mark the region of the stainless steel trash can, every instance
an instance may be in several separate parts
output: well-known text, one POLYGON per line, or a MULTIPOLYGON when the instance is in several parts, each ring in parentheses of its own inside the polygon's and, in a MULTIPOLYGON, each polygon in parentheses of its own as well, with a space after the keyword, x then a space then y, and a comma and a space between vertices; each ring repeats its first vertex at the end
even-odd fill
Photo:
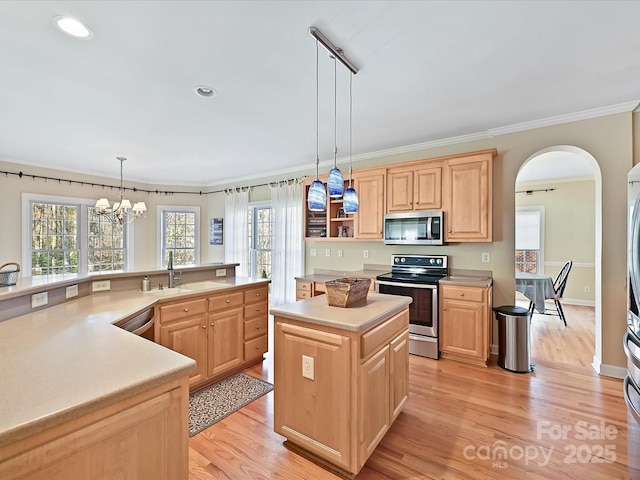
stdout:
POLYGON ((494 308, 498 325, 499 342, 498 365, 507 370, 518 373, 528 373, 533 371, 533 367, 530 356, 530 313, 528 309, 516 306, 502 306, 494 308))

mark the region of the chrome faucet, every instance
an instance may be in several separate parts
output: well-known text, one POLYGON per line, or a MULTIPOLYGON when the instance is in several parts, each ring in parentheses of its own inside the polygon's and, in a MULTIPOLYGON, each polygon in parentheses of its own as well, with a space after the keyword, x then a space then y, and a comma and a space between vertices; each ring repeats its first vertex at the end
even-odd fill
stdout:
POLYGON ((168 270, 168 288, 174 288, 175 279, 174 275, 173 262, 173 251, 169 251, 168 270))

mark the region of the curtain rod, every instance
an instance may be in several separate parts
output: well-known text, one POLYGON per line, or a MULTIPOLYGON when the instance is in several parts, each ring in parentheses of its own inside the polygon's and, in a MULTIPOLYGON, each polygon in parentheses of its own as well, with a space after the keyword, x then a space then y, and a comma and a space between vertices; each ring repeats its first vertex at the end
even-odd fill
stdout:
MULTIPOLYGON (((43 180, 46 182, 51 181, 73 185, 87 186, 122 191, 140 192, 149 194, 166 195, 182 194, 191 195, 206 195, 225 192, 227 189, 216 190, 212 191, 195 191, 153 190, 144 189, 136 187, 121 187, 118 185, 113 185, 54 177, 33 174, 20 171, 16 172, 10 171, 0 171, 0 174, 4 174, 6 178, 10 175, 19 177, 21 179, 26 178, 30 178, 35 181, 36 179, 43 180)), ((247 186, 235 188, 247 188, 267 186, 278 182, 271 182, 247 186)), ((287 182, 296 180, 298 179, 281 180, 287 182)), ((300 177, 305 179, 306 176, 300 177)))
POLYGON ((514 193, 519 194, 524 193, 528 195, 530 195, 535 192, 548 192, 555 191, 555 188, 551 188, 549 189, 537 189, 531 190, 517 191, 514 193))

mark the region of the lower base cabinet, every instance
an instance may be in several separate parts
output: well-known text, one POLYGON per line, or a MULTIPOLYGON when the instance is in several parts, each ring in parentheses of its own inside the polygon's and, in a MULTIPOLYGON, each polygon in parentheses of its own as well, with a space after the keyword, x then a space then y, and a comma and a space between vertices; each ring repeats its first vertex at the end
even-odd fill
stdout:
POLYGON ((452 285, 441 285, 440 289, 441 301, 441 330, 440 347, 442 357, 472 364, 486 366, 490 356, 491 320, 492 303, 491 298, 491 287, 479 287, 452 285))
POLYGON ((168 302, 156 307, 156 313, 159 343, 196 361, 196 369, 188 379, 192 392, 262 360, 262 356, 268 349, 268 286, 265 284, 258 287, 229 289, 224 292, 217 293, 191 299, 168 302))
POLYGON ((188 387, 186 376, 182 379, 174 381, 103 408, 0 448, 0 478, 7 480, 27 479, 38 480, 101 479, 114 478, 168 480, 188 480, 188 387))
POLYGON ((408 397, 408 308, 390 316, 368 331, 358 333, 274 316, 274 351, 274 430, 288 440, 284 444, 345 476, 352 477, 358 473, 400 412, 408 397), (311 359, 313 365, 305 364, 311 359))

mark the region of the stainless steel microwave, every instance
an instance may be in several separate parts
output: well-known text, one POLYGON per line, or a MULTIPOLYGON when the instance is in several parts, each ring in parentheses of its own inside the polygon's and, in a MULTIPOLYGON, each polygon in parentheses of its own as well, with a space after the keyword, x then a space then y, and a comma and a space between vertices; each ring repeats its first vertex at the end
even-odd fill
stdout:
POLYGON ((421 211, 386 214, 384 217, 384 243, 391 245, 444 245, 444 215, 443 211, 437 210, 421 211))

